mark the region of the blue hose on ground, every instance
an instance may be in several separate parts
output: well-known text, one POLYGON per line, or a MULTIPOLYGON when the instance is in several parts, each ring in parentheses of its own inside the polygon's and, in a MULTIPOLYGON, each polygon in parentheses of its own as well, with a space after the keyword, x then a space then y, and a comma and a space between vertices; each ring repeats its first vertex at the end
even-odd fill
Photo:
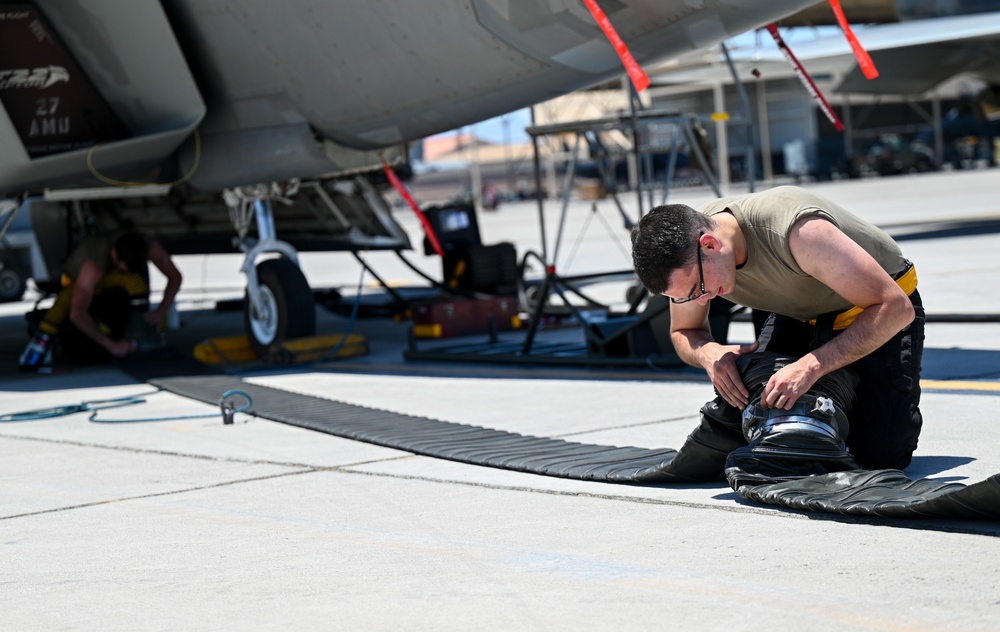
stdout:
MULTIPOLYGON (((82 412, 91 412, 88 420, 97 423, 128 423, 192 419, 216 417, 220 413, 210 413, 193 415, 134 418, 102 419, 97 417, 101 410, 137 405, 146 402, 145 396, 163 392, 161 388, 150 393, 103 400, 84 401, 79 404, 68 405, 25 411, 0 415, 0 422, 31 421, 59 417, 82 412)), ((235 413, 248 411, 252 406, 252 399, 243 391, 232 389, 223 393, 219 403, 224 424, 232 424, 235 413), (234 398, 241 397, 246 401, 242 406, 236 407, 234 398)))

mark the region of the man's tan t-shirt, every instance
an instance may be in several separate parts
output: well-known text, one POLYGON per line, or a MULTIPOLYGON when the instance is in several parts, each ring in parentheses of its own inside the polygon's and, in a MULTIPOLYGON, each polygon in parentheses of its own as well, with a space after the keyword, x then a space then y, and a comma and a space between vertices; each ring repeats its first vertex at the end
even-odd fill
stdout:
POLYGON ((905 269, 907 263, 896 243, 880 229, 832 202, 798 187, 784 186, 757 193, 717 199, 697 209, 710 216, 729 210, 736 219, 746 239, 747 247, 747 260, 736 272, 735 290, 724 297, 747 307, 776 313, 802 320, 809 320, 825 313, 849 309, 853 306, 827 286, 805 273, 794 260, 788 245, 788 236, 792 226, 802 218, 816 216, 831 222, 873 257, 891 277, 905 269))

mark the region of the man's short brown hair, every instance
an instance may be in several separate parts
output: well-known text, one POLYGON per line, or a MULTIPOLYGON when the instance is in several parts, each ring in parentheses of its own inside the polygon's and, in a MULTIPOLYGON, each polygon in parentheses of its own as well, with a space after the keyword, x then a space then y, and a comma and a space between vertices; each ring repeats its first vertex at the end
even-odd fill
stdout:
POLYGON ((673 271, 689 264, 695 257, 699 230, 710 230, 715 228, 714 220, 690 207, 682 204, 655 206, 631 231, 632 252, 634 269, 640 281, 650 293, 659 295, 666 291, 669 276, 673 271))

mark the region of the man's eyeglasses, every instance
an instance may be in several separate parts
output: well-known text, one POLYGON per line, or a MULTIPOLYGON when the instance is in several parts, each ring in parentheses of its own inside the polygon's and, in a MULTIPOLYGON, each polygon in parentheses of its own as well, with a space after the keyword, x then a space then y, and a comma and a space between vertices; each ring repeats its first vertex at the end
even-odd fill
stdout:
POLYGON ((680 299, 670 298, 670 301, 675 304, 681 304, 697 300, 709 294, 705 288, 700 242, 700 238, 705 233, 701 232, 699 235, 699 241, 697 247, 697 259, 699 271, 700 287, 700 292, 699 294, 680 299))

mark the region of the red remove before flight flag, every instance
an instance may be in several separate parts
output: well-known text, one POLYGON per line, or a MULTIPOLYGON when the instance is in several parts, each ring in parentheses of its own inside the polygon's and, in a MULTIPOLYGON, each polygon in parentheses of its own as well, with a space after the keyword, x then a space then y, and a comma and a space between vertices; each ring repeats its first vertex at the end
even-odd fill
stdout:
POLYGON ((432 247, 437 254, 443 258, 444 252, 430 223, 426 216, 419 207, 408 191, 381 154, 379 154, 380 161, 390 183, 408 204, 420 221, 424 229, 428 239, 432 247))
POLYGON ((841 6, 839 0, 829 0, 830 5, 842 30, 847 38, 856 59, 862 71, 867 79, 872 80, 878 77, 879 73, 876 68, 870 56, 861 44, 851 28, 848 22, 841 6))
POLYGON ((844 127, 832 108, 820 92, 808 74, 781 37, 775 24, 771 23, 766 28, 775 41, 779 49, 792 66, 800 80, 827 117, 835 127, 837 131, 843 131, 844 127))
POLYGON ((595 20, 603 31, 621 59, 630 78, 634 85, 637 92, 641 92, 651 84, 648 76, 635 59, 628 49, 625 43, 614 28, 609 19, 595 0, 583 0, 584 4, 587 6, 595 20))

